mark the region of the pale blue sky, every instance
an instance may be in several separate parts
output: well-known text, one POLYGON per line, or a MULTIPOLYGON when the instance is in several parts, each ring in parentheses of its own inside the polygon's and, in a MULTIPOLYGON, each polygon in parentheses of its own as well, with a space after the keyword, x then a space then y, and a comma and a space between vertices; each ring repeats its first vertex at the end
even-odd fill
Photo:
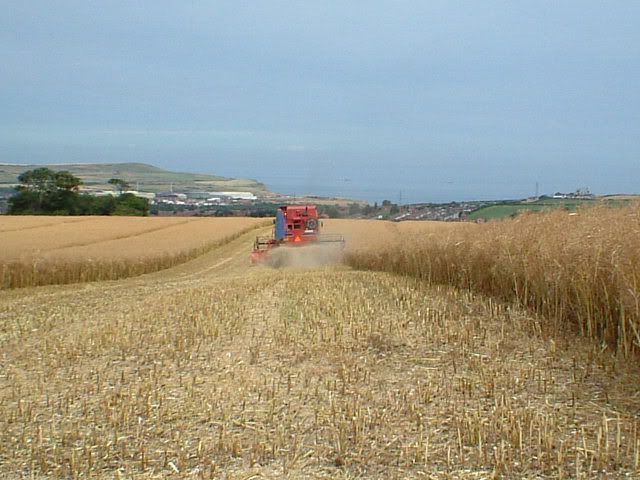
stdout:
POLYGON ((0 14, 0 162, 22 163, 116 161, 142 161, 173 169, 258 178, 276 189, 308 193, 343 193, 375 200, 404 190, 404 201, 515 197, 533 194, 536 180, 545 192, 588 187, 599 193, 640 191, 640 2, 630 1, 321 1, 7 1, 0 14))

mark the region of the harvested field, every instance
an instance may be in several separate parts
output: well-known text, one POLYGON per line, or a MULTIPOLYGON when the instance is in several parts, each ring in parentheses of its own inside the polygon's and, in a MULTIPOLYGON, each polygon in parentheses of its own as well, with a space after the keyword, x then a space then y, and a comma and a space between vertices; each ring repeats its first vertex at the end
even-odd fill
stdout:
MULTIPOLYGON (((419 279, 378 272, 355 271, 340 265, 306 268, 248 267, 248 257, 254 233, 247 233, 188 262, 153 274, 115 281, 0 291, 0 475, 9 478, 342 478, 463 478, 633 478, 640 475, 640 369, 636 364, 521 308, 447 286, 429 285, 419 279)), ((387 229, 391 240, 399 227, 420 234, 420 225, 326 221, 327 231, 343 231, 359 245, 376 244, 387 229)), ((457 226, 424 223, 424 235, 453 234, 457 226)))
POLYGON ((450 230, 445 234, 430 232, 418 237, 395 236, 389 238, 386 246, 358 250, 349 255, 348 261, 353 267, 387 271, 420 278, 430 283, 446 284, 466 289, 508 302, 514 302, 554 321, 559 328, 574 328, 608 348, 619 350, 624 354, 640 352, 640 210, 637 206, 622 208, 590 208, 571 213, 557 211, 544 214, 524 215, 513 220, 450 230))

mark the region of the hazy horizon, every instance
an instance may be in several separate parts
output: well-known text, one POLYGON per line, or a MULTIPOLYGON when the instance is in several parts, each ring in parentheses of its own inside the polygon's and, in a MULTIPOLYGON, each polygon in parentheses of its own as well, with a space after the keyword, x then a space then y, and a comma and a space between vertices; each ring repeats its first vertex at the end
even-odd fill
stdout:
POLYGON ((516 198, 534 195, 537 183, 542 194, 588 187, 595 193, 639 193, 640 159, 640 3, 583 1, 549 2, 498 1, 474 2, 437 1, 316 2, 259 1, 249 2, 103 2, 74 0, 56 3, 33 1, 8 6, 0 21, 0 49, 4 61, 0 81, 0 163, 37 163, 143 162, 171 170, 253 178, 282 193, 335 193, 373 201, 386 198, 408 202, 516 198))

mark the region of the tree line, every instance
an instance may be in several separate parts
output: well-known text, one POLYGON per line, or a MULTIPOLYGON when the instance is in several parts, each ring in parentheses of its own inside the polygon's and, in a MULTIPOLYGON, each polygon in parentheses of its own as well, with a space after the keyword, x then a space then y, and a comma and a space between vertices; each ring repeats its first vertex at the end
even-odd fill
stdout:
POLYGON ((45 167, 27 171, 18 176, 19 185, 15 187, 16 193, 9 200, 9 214, 22 215, 122 215, 145 216, 149 214, 149 202, 145 199, 123 191, 128 187, 126 182, 120 179, 112 179, 108 182, 119 190, 119 196, 95 196, 79 192, 79 188, 82 184, 82 180, 67 171, 55 171, 45 167))

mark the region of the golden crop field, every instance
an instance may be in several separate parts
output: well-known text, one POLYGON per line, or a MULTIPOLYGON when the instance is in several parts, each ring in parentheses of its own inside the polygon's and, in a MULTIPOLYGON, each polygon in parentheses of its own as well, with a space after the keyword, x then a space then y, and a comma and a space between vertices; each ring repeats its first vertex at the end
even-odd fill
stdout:
POLYGON ((452 235, 456 235, 463 231, 473 231, 479 226, 471 223, 458 223, 427 221, 415 221, 393 222, 374 220, 360 220, 356 222, 352 220, 334 219, 325 222, 325 233, 341 233, 345 236, 347 252, 352 253, 359 251, 379 251, 386 248, 392 248, 397 244, 401 244, 435 234, 440 238, 448 238, 452 235))
POLYGON ((126 217, 11 217, 2 217, 0 225, 0 288, 53 284, 102 279, 115 279, 159 270, 194 257, 253 228, 266 224, 264 219, 240 218, 160 218, 126 217))
MULTIPOLYGON (((613 351, 516 304, 407 275, 361 270, 338 264, 301 268, 249 267, 248 258, 255 232, 247 232, 184 263, 162 271, 119 280, 0 291, 0 478, 223 478, 227 479, 368 478, 462 479, 499 478, 637 478, 640 474, 640 368, 632 352, 613 351)), ((367 249, 374 248, 383 259, 394 253, 379 246, 468 235, 478 238, 493 226, 452 224, 325 221, 325 231, 346 233, 350 261, 369 259, 367 249)))
POLYGON ((354 267, 388 271, 421 278, 428 282, 457 286, 509 302, 515 302, 553 321, 561 328, 575 327, 584 335, 594 338, 605 347, 620 351, 625 355, 632 351, 640 353, 640 208, 636 205, 624 208, 597 208, 580 210, 577 214, 558 211, 540 215, 532 214, 520 216, 514 220, 451 230, 442 234, 430 232, 414 238, 399 236, 385 248, 360 249, 349 256, 349 263, 354 267))

